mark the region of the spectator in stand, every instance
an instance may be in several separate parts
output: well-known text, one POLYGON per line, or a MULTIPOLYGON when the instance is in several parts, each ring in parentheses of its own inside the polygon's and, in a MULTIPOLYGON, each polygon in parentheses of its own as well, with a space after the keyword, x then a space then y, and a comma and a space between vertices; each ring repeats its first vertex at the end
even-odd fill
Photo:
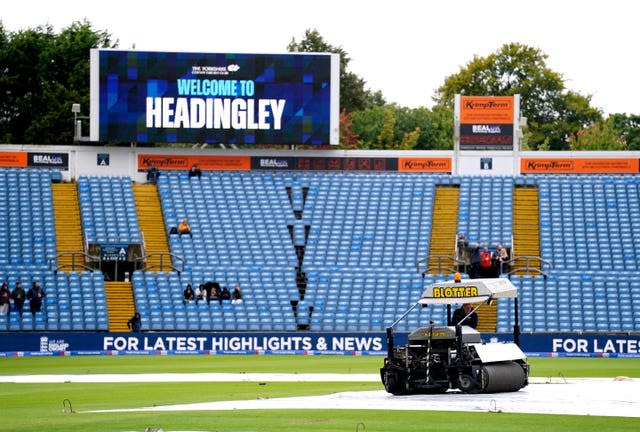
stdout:
POLYGON ((488 278, 493 277, 492 256, 491 252, 489 251, 488 247, 485 246, 480 254, 480 274, 482 278, 488 278))
POLYGON ((478 244, 474 244, 471 248, 470 259, 471 266, 469 276, 472 280, 480 277, 480 266, 481 260, 480 247, 478 244))
POLYGON ((493 260, 495 268, 495 273, 496 277, 497 277, 504 272, 504 265, 508 260, 508 254, 506 248, 499 244, 494 252, 493 256, 493 260))
POLYGON ((154 163, 152 163, 147 171, 147 181, 152 184, 156 185, 160 174, 159 170, 156 167, 154 163))
POLYGON ((183 291, 183 302, 185 305, 195 300, 195 294, 192 288, 191 284, 187 284, 184 290, 183 291))
POLYGON ((209 305, 211 301, 218 301, 220 305, 222 302, 220 295, 221 293, 221 289, 220 285, 216 282, 207 282, 207 284, 205 284, 205 287, 208 293, 209 293, 208 298, 209 305))
POLYGON ((139 313, 140 312, 135 312, 135 314, 128 320, 127 325, 129 329, 133 332, 137 333, 141 331, 142 322, 141 321, 141 317, 139 313))
POLYGON ((30 305, 30 310, 34 318, 36 313, 41 311, 42 302, 46 294, 40 285, 39 281, 33 281, 32 288, 28 291, 27 295, 27 299, 29 299, 30 305))
POLYGON ((194 164, 191 168, 188 175, 189 175, 189 179, 190 178, 194 177, 201 178, 201 171, 197 164, 194 164))
POLYGON ((187 218, 184 218, 180 223, 178 226, 178 233, 180 238, 184 234, 188 234, 192 239, 192 235, 190 226, 187 218))
POLYGON ((196 306, 199 302, 201 300, 209 302, 206 289, 204 284, 200 284, 196 290, 195 294, 196 304, 196 306))
POLYGON ((24 290, 21 285, 21 281, 17 281, 14 289, 12 292, 11 296, 14 306, 14 308, 22 317, 24 302, 25 304, 26 294, 24 290))
POLYGON ((11 293, 9 290, 8 284, 5 280, 0 288, 0 314, 9 314, 11 299, 11 293))
POLYGON ((234 304, 241 304, 243 301, 242 297, 243 297, 240 285, 236 284, 231 295, 231 303, 234 304))
POLYGON ((478 319, 477 312, 473 311, 473 307, 470 303, 465 303, 459 308, 454 311, 453 318, 453 325, 466 325, 473 328, 476 328, 478 323, 478 319))
POLYGON ((220 302, 225 301, 230 301, 231 299, 231 294, 227 287, 225 285, 222 289, 222 290, 220 293, 220 302))
POLYGON ((458 254, 458 260, 459 260, 466 264, 469 264, 469 245, 468 241, 465 236, 464 232, 460 232, 457 242, 458 254))

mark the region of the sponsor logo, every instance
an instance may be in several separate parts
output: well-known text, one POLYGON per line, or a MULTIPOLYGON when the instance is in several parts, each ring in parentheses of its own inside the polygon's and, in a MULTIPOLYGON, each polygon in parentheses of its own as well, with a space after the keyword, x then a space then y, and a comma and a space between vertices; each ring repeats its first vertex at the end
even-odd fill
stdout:
POLYGON ((63 155, 59 154, 33 154, 33 160, 34 164, 41 165, 52 165, 61 166, 65 164, 63 155))
POLYGON ((558 161, 560 160, 543 161, 539 161, 531 160, 527 162, 527 168, 531 170, 540 170, 544 171, 559 170, 573 170, 575 164, 571 161, 567 160, 558 161))
POLYGON ((142 166, 147 167, 153 164, 160 169, 181 168, 188 169, 188 163, 186 158, 176 157, 142 157, 142 166))
POLYGON ((433 287, 433 298, 453 298, 476 297, 478 294, 478 288, 475 286, 466 286, 462 287, 433 287))
POLYGON ((70 345, 63 340, 65 339, 51 340, 46 336, 42 336, 40 339, 40 352, 66 352, 70 345))
POLYGON ((490 100, 481 101, 470 99, 464 103, 465 108, 472 109, 509 109, 511 106, 511 102, 505 102, 490 100))
POLYGON ((477 134, 500 134, 501 132, 501 127, 498 125, 472 125, 472 133, 477 134))
POLYGON ((225 66, 203 66, 195 65, 191 66, 191 71, 192 75, 229 75, 230 73, 234 73, 240 70, 240 66, 237 64, 232 64, 225 66))
POLYGON ((449 161, 445 160, 409 160, 411 159, 402 161, 402 166, 409 169, 414 170, 418 170, 435 169, 433 168, 442 169, 449 169, 449 161))
POLYGON ((259 164, 260 168, 289 168, 289 164, 287 160, 283 159, 270 158, 268 159, 260 159, 259 164))

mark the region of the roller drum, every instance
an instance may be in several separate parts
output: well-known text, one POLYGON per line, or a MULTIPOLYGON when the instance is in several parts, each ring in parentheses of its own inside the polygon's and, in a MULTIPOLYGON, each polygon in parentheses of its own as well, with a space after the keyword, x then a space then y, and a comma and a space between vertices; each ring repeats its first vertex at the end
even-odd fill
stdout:
POLYGON ((526 379, 525 372, 521 365, 515 362, 507 362, 503 363, 485 364, 482 368, 481 392, 486 393, 508 392, 517 391, 525 386, 526 379))

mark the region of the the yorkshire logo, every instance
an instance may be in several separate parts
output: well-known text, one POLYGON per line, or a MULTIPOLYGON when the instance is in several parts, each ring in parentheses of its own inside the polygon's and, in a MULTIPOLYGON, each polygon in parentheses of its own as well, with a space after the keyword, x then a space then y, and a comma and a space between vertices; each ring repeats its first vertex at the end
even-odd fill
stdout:
POLYGON ((478 288, 475 286, 464 286, 460 287, 433 287, 433 298, 457 298, 474 297, 478 296, 478 288))

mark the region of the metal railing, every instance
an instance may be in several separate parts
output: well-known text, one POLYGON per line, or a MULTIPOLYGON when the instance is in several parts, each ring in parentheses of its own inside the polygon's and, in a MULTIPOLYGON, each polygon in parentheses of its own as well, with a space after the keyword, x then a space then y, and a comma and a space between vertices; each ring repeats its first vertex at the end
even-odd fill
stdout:
POLYGON ((49 258, 49 269, 55 272, 63 271, 69 268, 71 271, 75 271, 79 269, 86 270, 93 272, 96 268, 86 264, 89 263, 98 263, 98 269, 101 268, 101 258, 98 256, 93 256, 81 251, 73 251, 69 252, 58 253, 54 258, 49 258), (71 256, 71 264, 60 264, 54 265, 55 260, 59 262, 59 258, 68 256, 71 256))
POLYGON ((502 263, 510 269, 506 274, 510 276, 522 274, 547 277, 552 271, 553 267, 551 262, 538 256, 515 256, 514 258, 504 263, 502 263))
POLYGON ((135 270, 151 271, 155 269, 158 271, 165 271, 165 268, 168 268, 179 273, 183 272, 186 261, 183 257, 172 253, 154 253, 140 257, 135 259, 135 270), (160 260, 159 264, 153 264, 149 265, 149 259, 159 256, 160 260), (173 262, 174 257, 180 263, 180 267, 175 266, 173 262))
POLYGON ((460 266, 465 266, 466 263, 457 259, 452 255, 431 255, 416 261, 416 273, 423 275, 430 274, 454 274, 460 266), (429 262, 431 259, 435 259, 437 263, 436 265, 430 265, 429 262), (424 267, 424 270, 421 268, 424 267))

